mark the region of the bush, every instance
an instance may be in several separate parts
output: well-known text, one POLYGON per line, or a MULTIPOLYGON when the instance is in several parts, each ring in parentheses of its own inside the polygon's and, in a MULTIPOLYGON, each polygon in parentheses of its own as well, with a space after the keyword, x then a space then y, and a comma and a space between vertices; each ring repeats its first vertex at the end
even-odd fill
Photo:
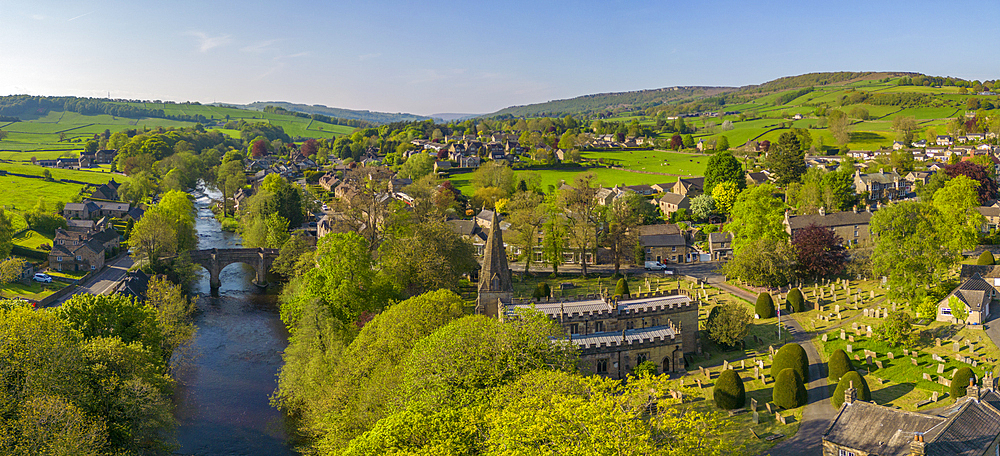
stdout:
POLYGON ((642 377, 643 375, 654 376, 658 375, 658 366, 654 362, 646 360, 637 365, 633 368, 632 375, 638 377, 642 377))
POLYGON ((807 391, 805 387, 804 380, 796 370, 790 368, 786 368, 778 373, 775 382, 772 395, 773 402, 777 405, 786 409, 791 409, 799 407, 806 404, 808 400, 807 391))
POLYGON ((536 287, 533 293, 533 297, 537 299, 547 298, 551 296, 551 291, 549 286, 544 282, 540 282, 536 287))
POLYGON ((758 297, 755 307, 755 312, 761 318, 771 318, 775 316, 775 309, 773 301, 771 297, 768 293, 761 293, 758 297))
POLYGON ((993 255, 990 251, 984 251, 978 258, 976 265, 995 265, 995 259, 993 255))
POLYGON ((805 308, 804 297, 801 291, 797 288, 790 290, 786 299, 789 307, 791 311, 796 312, 802 312, 806 310, 805 308))
POLYGON ((857 400, 867 401, 871 401, 871 394, 867 383, 862 376, 855 371, 852 371, 845 374, 840 380, 831 400, 834 407, 839 409, 844 402, 846 391, 852 383, 857 392, 857 400))
POLYGON ((828 363, 828 379, 837 382, 847 373, 855 370, 852 362, 844 350, 838 349, 832 354, 828 363))
POLYGON ((790 368, 796 371, 805 382, 809 382, 809 361, 805 351, 798 343, 789 343, 780 348, 774 356, 774 360, 771 369, 771 373, 772 377, 777 378, 777 376, 782 370, 790 368))
POLYGON ((741 377, 734 370, 730 369, 722 372, 717 380, 715 384, 713 393, 715 404, 720 408, 726 410, 738 409, 744 406, 746 398, 744 385, 741 377))
POLYGON ((960 398, 966 395, 970 380, 977 381, 975 373, 968 367, 961 367, 955 374, 952 380, 949 392, 952 397, 956 399, 960 398))
POLYGON ((615 296, 621 296, 630 295, 627 281, 623 278, 620 278, 616 285, 615 292, 615 296))

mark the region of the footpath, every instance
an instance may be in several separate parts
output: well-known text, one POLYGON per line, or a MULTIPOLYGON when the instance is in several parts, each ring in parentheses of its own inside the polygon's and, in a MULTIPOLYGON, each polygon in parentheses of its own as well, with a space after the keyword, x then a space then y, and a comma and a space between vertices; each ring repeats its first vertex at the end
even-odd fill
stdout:
MULTIPOLYGON (((795 456, 821 453, 822 443, 822 436, 837 412, 830 402, 826 366, 813 342, 813 334, 805 331, 794 318, 783 319, 782 324, 793 337, 793 342, 800 344, 806 352, 809 359, 811 380, 807 386, 808 392, 808 402, 804 409, 801 423, 797 434, 779 443, 766 453, 772 456, 795 456)), ((709 277, 709 284, 752 303, 756 302, 756 296, 738 287, 728 284, 720 277, 709 277)))

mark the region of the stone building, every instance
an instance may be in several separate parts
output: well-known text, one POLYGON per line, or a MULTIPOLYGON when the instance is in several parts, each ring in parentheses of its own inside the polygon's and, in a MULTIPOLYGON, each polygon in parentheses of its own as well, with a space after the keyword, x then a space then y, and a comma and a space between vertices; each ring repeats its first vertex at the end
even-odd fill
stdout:
POLYGON ((869 224, 872 216, 872 212, 864 211, 846 211, 827 214, 821 207, 819 214, 803 215, 791 215, 790 211, 786 211, 784 222, 785 230, 790 236, 794 236, 798 231, 806 228, 811 225, 815 225, 833 230, 838 235, 843 239, 845 246, 864 243, 870 238, 869 224))
POLYGON ((684 367, 684 353, 699 353, 698 324, 698 302, 674 290, 666 292, 644 293, 620 299, 591 295, 575 301, 553 302, 516 302, 505 308, 505 316, 514 317, 516 310, 534 308, 560 323, 573 343, 577 345, 580 355, 579 369, 584 373, 600 375, 619 380, 644 360, 656 363, 659 373, 676 372, 684 367))

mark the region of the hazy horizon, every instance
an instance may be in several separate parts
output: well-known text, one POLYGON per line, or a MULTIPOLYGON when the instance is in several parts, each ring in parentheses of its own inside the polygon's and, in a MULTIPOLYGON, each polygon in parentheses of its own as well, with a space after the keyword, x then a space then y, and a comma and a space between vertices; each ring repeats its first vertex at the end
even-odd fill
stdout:
POLYGON ((758 5, 733 1, 699 2, 576 2, 561 4, 519 1, 478 5, 447 1, 414 4, 402 2, 288 2, 260 5, 181 2, 33 2, 29 5, 0 0, 0 16, 5 26, 0 32, 0 94, 60 95, 248 104, 257 101, 282 101, 339 108, 430 115, 441 113, 489 113, 508 107, 592 94, 683 86, 739 86, 762 83, 779 77, 825 71, 904 71, 983 80, 1000 78, 1000 53, 992 44, 1000 28, 994 21, 975 22, 975 18, 1000 18, 1000 3, 846 2, 819 7, 788 1, 758 5))

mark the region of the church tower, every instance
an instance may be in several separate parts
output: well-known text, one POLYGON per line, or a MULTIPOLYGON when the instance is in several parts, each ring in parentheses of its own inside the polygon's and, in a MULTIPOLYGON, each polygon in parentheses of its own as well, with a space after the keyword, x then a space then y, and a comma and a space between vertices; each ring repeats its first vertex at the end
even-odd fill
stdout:
POLYGON ((495 318, 499 316, 499 302, 511 304, 513 296, 513 288, 500 226, 501 220, 499 214, 495 214, 485 246, 483 262, 479 277, 478 294, 476 302, 476 313, 495 318))

